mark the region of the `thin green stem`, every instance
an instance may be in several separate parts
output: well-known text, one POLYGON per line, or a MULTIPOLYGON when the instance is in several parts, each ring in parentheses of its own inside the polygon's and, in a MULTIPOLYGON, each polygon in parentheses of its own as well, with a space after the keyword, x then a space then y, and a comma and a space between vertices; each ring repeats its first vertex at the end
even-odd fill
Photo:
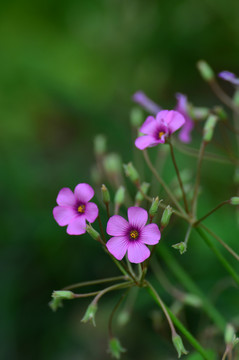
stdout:
POLYGON ((170 150, 172 159, 177 176, 180 187, 182 192, 183 198, 185 209, 187 213, 189 212, 188 205, 185 192, 184 189, 180 174, 176 161, 172 144, 169 140, 169 142, 170 150))
POLYGON ((224 201, 219 204, 209 212, 195 222, 193 225, 195 227, 205 219, 211 215, 213 213, 223 206, 223 205, 231 203, 230 202, 230 200, 225 200, 227 201, 224 201))
POLYGON ((88 293, 80 294, 74 294, 74 298, 83 298, 93 296, 97 296, 100 292, 101 291, 97 291, 88 293))
POLYGON ((104 243, 106 243, 106 240, 102 224, 99 214, 97 218, 98 220, 99 226, 101 235, 103 239, 104 243))
POLYGON ((63 288, 63 290, 68 290, 77 288, 82 287, 88 286, 101 284, 103 283, 112 282, 120 280, 127 280, 128 278, 128 276, 116 276, 118 277, 113 277, 96 280, 91 281, 81 282, 70 285, 63 288))
POLYGON ((111 313, 110 316, 108 324, 108 329, 109 337, 112 338, 113 338, 113 334, 112 327, 113 318, 117 310, 121 304, 127 294, 129 290, 128 288, 127 291, 123 294, 121 296, 119 300, 118 300, 111 313))
POLYGON ((111 291, 122 289, 129 287, 133 285, 133 282, 131 281, 127 281, 129 282, 120 283, 115 285, 109 286, 111 287, 106 288, 99 292, 92 302, 92 304, 96 305, 101 297, 107 293, 111 291))
POLYGON ((192 225, 190 224, 187 231, 184 242, 186 246, 186 248, 189 240, 189 239, 192 229, 192 225))
POLYGON ((206 243, 216 256, 226 270, 232 277, 237 284, 238 286, 239 284, 239 277, 238 275, 228 262, 215 246, 210 239, 200 227, 199 227, 195 229, 201 237, 206 243))

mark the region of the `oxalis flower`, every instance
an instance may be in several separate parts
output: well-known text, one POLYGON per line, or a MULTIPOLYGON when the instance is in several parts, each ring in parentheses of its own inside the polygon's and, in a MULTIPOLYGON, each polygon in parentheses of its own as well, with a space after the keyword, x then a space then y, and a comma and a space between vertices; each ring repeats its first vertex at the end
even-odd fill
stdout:
POLYGON ((149 116, 143 124, 140 129, 141 133, 146 134, 137 138, 135 142, 136 147, 142 150, 149 147, 153 147, 161 143, 165 143, 166 141, 171 135, 173 133, 184 125, 185 121, 184 117, 178 111, 170 110, 163 110, 158 113, 155 119, 153 116, 149 116))
POLYGON ((180 93, 178 93, 176 94, 177 102, 176 109, 179 113, 183 115, 185 119, 185 123, 181 130, 180 131, 179 136, 178 136, 180 140, 181 141, 185 143, 190 143, 192 139, 191 137, 191 133, 194 127, 194 123, 188 113, 188 103, 187 96, 180 93))
POLYGON ((56 201, 59 206, 54 207, 53 212, 53 216, 57 223, 61 226, 67 226, 67 233, 71 235, 78 235, 82 234, 86 232, 86 220, 90 223, 94 222, 98 215, 98 208, 95 203, 89 202, 94 195, 94 190, 89 184, 85 183, 79 183, 75 188, 73 193, 70 188, 65 188, 61 189, 57 197, 56 201))
POLYGON ((115 215, 110 218, 107 224, 107 228, 106 230, 109 235, 114 236, 105 244, 108 250, 116 259, 121 260, 125 255, 127 251, 128 260, 132 263, 141 263, 150 256, 150 251, 146 245, 154 245, 158 243, 161 237, 160 230, 156 224, 150 224, 146 225, 148 218, 148 214, 145 209, 138 207, 130 207, 128 210, 128 221, 119 215, 115 215))

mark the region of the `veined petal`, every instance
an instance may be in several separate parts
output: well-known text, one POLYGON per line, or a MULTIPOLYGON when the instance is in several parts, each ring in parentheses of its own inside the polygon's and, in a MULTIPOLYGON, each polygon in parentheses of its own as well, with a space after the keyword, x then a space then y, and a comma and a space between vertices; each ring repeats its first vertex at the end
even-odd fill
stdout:
POLYGON ((133 241, 129 243, 128 248, 128 258, 131 263, 140 263, 147 259, 150 255, 150 251, 147 247, 147 246, 142 243, 138 241, 133 241))
POLYGON ((71 189, 67 188, 62 188, 59 192, 56 200, 57 204, 61 206, 74 206, 76 204, 76 200, 75 196, 72 191, 71 189))
POLYGON ((109 240, 106 244, 106 246, 108 250, 116 259, 121 260, 124 256, 127 250, 128 246, 128 240, 126 236, 117 236, 109 239, 109 240))
POLYGON ((163 110, 159 112, 156 117, 156 121, 158 125, 162 125, 160 124, 165 123, 167 124, 166 118, 167 118, 169 111, 170 110, 163 110))
POLYGON ((138 149, 143 150, 148 147, 152 147, 157 145, 159 142, 160 141, 156 141, 155 138, 149 135, 144 135, 146 136, 141 136, 136 139, 135 141, 135 145, 138 149))
POLYGON ((148 214, 146 210, 142 208, 138 207, 131 207, 129 208, 128 209, 128 218, 130 225, 132 225, 133 228, 134 226, 138 229, 140 229, 145 226, 146 223, 148 219, 148 214))
POLYGON ((176 111, 172 110, 171 110, 167 116, 166 121, 168 124, 168 126, 170 133, 171 134, 177 130, 184 125, 185 121, 185 119, 183 115, 176 111))
POLYGON ((152 116, 151 116, 147 117, 147 118, 143 124, 140 129, 140 132, 147 135, 152 135, 155 131, 157 124, 155 118, 152 116))
POLYGON ((98 208, 96 204, 91 202, 90 202, 86 204, 85 210, 85 214, 86 220, 90 222, 91 223, 93 223, 97 217, 98 215, 98 208))
POLYGON ((91 199, 94 195, 94 191, 92 187, 89 184, 85 183, 81 183, 77 185, 74 190, 74 193, 78 200, 84 203, 85 203, 91 200, 91 199))
POLYGON ((139 241, 140 241, 145 244, 152 245, 154 245, 158 243, 161 237, 161 234, 159 229, 157 225, 155 224, 148 224, 141 230, 140 235, 139 241))
POLYGON ((126 233, 129 227, 129 223, 122 217, 119 215, 114 215, 108 220, 106 232, 110 235, 113 236, 124 236, 126 233))
POLYGON ((62 226, 68 225, 74 217, 78 216, 77 215, 76 211, 72 208, 71 207, 56 206, 53 210, 53 214, 54 218, 59 225, 62 226))
POLYGON ((86 231, 86 224, 85 217, 84 215, 80 215, 78 216, 70 222, 67 228, 67 233, 70 235, 80 235, 85 233, 86 231))

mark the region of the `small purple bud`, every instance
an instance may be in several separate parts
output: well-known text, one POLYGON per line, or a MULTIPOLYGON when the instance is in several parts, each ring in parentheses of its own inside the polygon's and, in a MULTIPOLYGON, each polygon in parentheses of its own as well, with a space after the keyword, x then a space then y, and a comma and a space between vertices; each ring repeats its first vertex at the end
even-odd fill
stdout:
POLYGON ((218 76, 224 80, 229 82, 234 85, 239 86, 239 78, 237 78, 235 74, 231 72, 227 71, 223 71, 218 74, 218 76))
POLYGON ((135 93, 132 98, 134 102, 138 103, 141 106, 147 110, 150 114, 154 114, 155 116, 160 110, 161 112, 161 107, 155 103, 145 95, 145 93, 141 91, 139 91, 135 93))

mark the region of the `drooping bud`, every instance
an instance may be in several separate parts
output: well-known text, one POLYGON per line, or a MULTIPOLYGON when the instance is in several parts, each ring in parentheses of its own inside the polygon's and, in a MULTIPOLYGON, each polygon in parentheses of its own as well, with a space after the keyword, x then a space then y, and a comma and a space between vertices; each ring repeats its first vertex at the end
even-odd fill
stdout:
POLYGON ((206 121, 204 126, 203 133, 203 140, 208 143, 209 142, 211 141, 214 131, 215 126, 218 120, 218 117, 214 115, 210 115, 206 121))
POLYGON ((158 195, 157 197, 153 199, 151 206, 149 210, 149 214, 152 219, 155 215, 156 215, 158 211, 159 205, 162 200, 159 200, 158 195))
POLYGON ((51 309, 51 310, 55 312, 58 308, 63 307, 62 299, 58 298, 54 298, 48 303, 50 304, 48 304, 51 309))
POLYGON ((95 316, 98 306, 97 308, 97 304, 95 304, 92 302, 88 307, 85 313, 85 314, 82 319, 81 322, 85 323, 90 321, 93 325, 94 326, 96 326, 95 320, 95 316))
POLYGON ((121 186, 120 186, 116 192, 115 195, 114 199, 114 203, 118 205, 119 207, 122 203, 123 204, 125 197, 125 187, 121 186))
POLYGON ((188 354, 188 352, 185 348, 182 341, 181 337, 177 334, 175 334, 172 338, 173 343, 175 348, 176 348, 178 354, 178 358, 182 357, 180 356, 184 354, 186 354, 184 355, 188 354))
POLYGON ((109 204, 110 200, 110 196, 109 192, 107 188, 103 183, 101 187, 102 199, 105 204, 109 204))
POLYGON ((202 77, 205 81, 210 82, 214 80, 215 79, 215 75, 212 69, 206 61, 202 60, 201 60, 197 62, 197 67, 202 77))
POLYGON ((103 161, 103 166, 105 171, 110 174, 115 173, 120 173, 122 168, 122 164, 121 159, 119 155, 115 153, 111 153, 106 156, 105 157, 103 161))
POLYGON ((138 203, 139 204, 142 200, 143 202, 144 198, 143 194, 145 194, 146 195, 150 186, 150 184, 146 182, 143 182, 140 186, 141 191, 138 191, 136 194, 136 198, 135 196, 136 203, 138 203))
POLYGON ((140 127, 144 120, 144 116, 143 112, 140 108, 136 107, 133 107, 130 113, 130 122, 132 126, 137 128, 140 127))
POLYGON ((106 150, 106 139, 104 135, 101 134, 97 135, 94 139, 94 151, 96 155, 103 156, 101 155, 105 154, 106 150))
POLYGON ((126 164, 123 165, 126 176, 130 178, 130 179, 133 183, 137 183, 138 185, 139 181, 139 176, 138 172, 133 165, 131 161, 130 163, 126 164))
POLYGON ((179 251, 181 255, 186 252, 187 248, 187 246, 185 242, 182 242, 172 245, 172 247, 178 250, 179 250, 179 251))
POLYGON ((116 359, 120 359, 122 353, 126 352, 126 349, 125 349, 121 346, 120 341, 116 338, 111 338, 109 341, 109 346, 108 351, 111 355, 112 357, 116 359))
POLYGON ((235 330, 233 326, 231 324, 227 324, 224 335, 225 343, 228 344, 232 344, 235 337, 235 330))
POLYGON ((68 290, 60 290, 58 291, 53 291, 52 296, 54 298, 63 299, 61 300, 70 299, 74 299, 75 296, 73 292, 68 290))
POLYGON ((91 225, 87 225, 86 228, 87 233, 95 240, 98 241, 100 239, 100 235, 91 225))
POLYGON ((173 213, 173 209, 168 205, 165 209, 162 215, 161 222, 161 228, 165 228, 168 224, 170 220, 171 216, 173 213))
POLYGON ((239 197, 232 197, 230 200, 230 204, 233 205, 239 205, 239 197))

